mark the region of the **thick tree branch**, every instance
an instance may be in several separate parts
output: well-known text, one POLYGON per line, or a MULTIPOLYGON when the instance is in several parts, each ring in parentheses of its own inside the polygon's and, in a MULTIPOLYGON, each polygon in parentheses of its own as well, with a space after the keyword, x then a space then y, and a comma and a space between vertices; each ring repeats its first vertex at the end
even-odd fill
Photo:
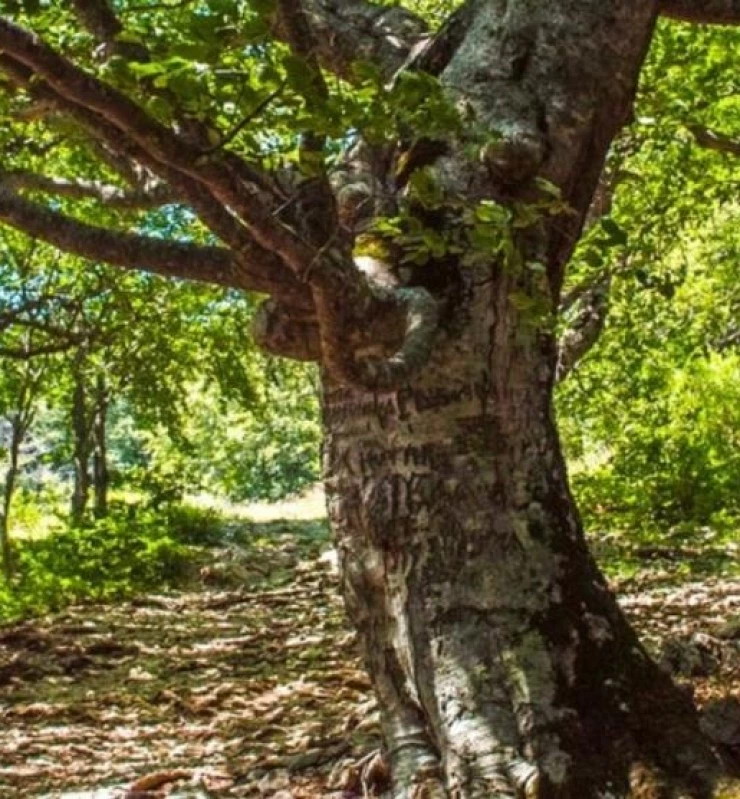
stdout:
POLYGON ((237 214, 260 245, 277 253, 300 275, 314 259, 315 252, 288 228, 275 219, 260 192, 242 182, 244 175, 249 172, 248 164, 242 163, 238 172, 232 163, 239 158, 232 153, 225 158, 204 156, 203 152, 148 115, 144 109, 117 90, 81 70, 47 46, 37 37, 5 19, 0 19, 0 47, 43 79, 64 98, 94 112, 126 134, 141 148, 160 163, 205 184, 221 202, 237 214))
POLYGON ((728 136, 721 134, 699 125, 689 125, 688 128, 694 137, 696 141, 701 147, 737 156, 740 156, 740 139, 734 139, 728 136))
MULTIPOLYGON (((123 26, 115 15, 107 0, 72 0, 78 16, 84 25, 106 48, 106 55, 117 55, 131 60, 145 62, 150 60, 149 50, 144 43, 119 42, 117 36, 123 32, 123 26)), ((181 111, 176 111, 179 124, 184 134, 199 146, 202 157, 223 147, 236 135, 233 131, 221 138, 220 144, 215 147, 211 144, 207 127, 203 122, 181 111)), ((227 159, 230 165, 244 179, 255 184, 264 191, 275 191, 275 184, 259 169, 233 154, 228 154, 227 159)), ((144 79, 143 84, 147 86, 148 90, 163 95, 172 106, 177 108, 178 104, 176 96, 169 90, 156 87, 152 79, 144 79)))
POLYGON ((211 273, 199 258, 194 269, 185 259, 172 259, 172 252, 157 251, 154 260, 123 235, 84 226, 52 212, 27 203, 5 189, 5 220, 68 251, 131 268, 138 266, 170 275, 265 291, 285 300, 285 282, 262 280, 258 286, 251 271, 235 277, 235 266, 256 250, 278 262, 280 272, 284 261, 296 277, 307 281, 316 307, 323 363, 338 381, 373 390, 390 389, 408 380, 428 360, 438 321, 437 302, 422 288, 386 288, 370 285, 352 263, 344 243, 332 237, 320 249, 308 244, 275 218, 264 196, 242 181, 247 164, 238 169, 229 161, 237 156, 222 152, 212 158, 156 121, 130 99, 69 63, 31 34, 6 21, 0 19, 0 46, 12 60, 35 73, 35 80, 20 76, 34 90, 48 93, 114 150, 125 151, 130 144, 135 157, 183 193, 208 225, 235 249, 235 258, 224 252, 221 258, 230 260, 211 273), (392 328, 399 331, 395 353, 382 346, 358 352, 367 345, 366 330, 378 315, 388 319, 392 328), (234 247, 236 219, 230 218, 229 210, 239 216, 255 239, 234 247), (210 193, 219 202, 209 203, 210 193))
POLYGON ((47 242, 66 252, 92 260, 132 269, 140 268, 165 276, 208 282, 223 286, 268 291, 276 287, 250 274, 240 266, 228 250, 217 247, 200 246, 124 232, 116 232, 84 223, 24 199, 0 184, 0 220, 25 233, 47 242))
POLYGON ((356 266, 345 264, 345 268, 334 271, 323 267, 321 276, 312 283, 316 312, 298 315, 271 299, 262 304, 253 322, 252 332, 258 344, 272 353, 306 361, 319 360, 337 382, 372 391, 392 390, 404 384, 428 362, 437 331, 439 318, 439 304, 425 288, 382 285, 356 266))
POLYGON ((697 23, 735 25, 740 24, 740 0, 661 0, 659 6, 661 14, 675 19, 697 23))
POLYGON ((346 268, 324 268, 312 283, 322 354, 322 363, 338 382, 372 391, 392 390, 404 384, 427 364, 439 325, 439 305, 432 295, 422 287, 389 287, 378 283, 355 267, 350 274, 360 276, 360 280, 348 278, 346 268), (384 319, 385 335, 381 337, 369 335, 380 319, 384 319), (397 329, 399 334, 394 336, 395 352, 384 345, 397 329))
POLYGON ((129 190, 97 181, 67 179, 42 175, 25 170, 15 170, 4 173, 0 172, 0 180, 6 187, 16 190, 27 190, 76 199, 88 198, 97 200, 108 207, 122 209, 145 209, 154 208, 176 201, 172 191, 167 185, 161 183, 155 184, 149 188, 140 188, 129 190))
POLYGON ((211 193, 207 187, 175 170, 158 163, 147 153, 131 141, 115 127, 93 112, 56 94, 44 81, 35 79, 27 68, 5 55, 0 55, 0 67, 22 88, 60 112, 72 117, 105 152, 116 153, 124 163, 133 165, 129 177, 139 184, 148 172, 158 171, 175 192, 179 200, 189 205, 209 229, 231 248, 237 263, 255 278, 254 289, 276 294, 287 304, 304 309, 312 309, 312 301, 308 286, 298 281, 279 256, 258 245, 248 232, 211 193))

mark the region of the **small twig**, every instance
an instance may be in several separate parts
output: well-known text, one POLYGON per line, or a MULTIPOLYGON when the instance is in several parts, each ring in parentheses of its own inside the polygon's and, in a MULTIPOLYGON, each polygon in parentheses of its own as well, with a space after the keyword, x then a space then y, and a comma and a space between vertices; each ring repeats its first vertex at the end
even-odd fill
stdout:
POLYGON ((686 126, 701 147, 737 156, 740 156, 740 139, 736 139, 699 125, 693 124, 686 126))
POLYGON ((281 94, 284 89, 286 84, 284 79, 275 91, 266 97, 243 119, 228 133, 222 137, 219 143, 203 151, 203 155, 209 155, 221 149, 231 142, 245 127, 265 110, 269 104, 281 94))
POLYGON ((165 3, 163 2, 151 4, 135 4, 121 11, 121 15, 127 15, 133 13, 145 11, 163 10, 177 10, 194 2, 194 0, 180 0, 180 2, 172 3, 165 3))

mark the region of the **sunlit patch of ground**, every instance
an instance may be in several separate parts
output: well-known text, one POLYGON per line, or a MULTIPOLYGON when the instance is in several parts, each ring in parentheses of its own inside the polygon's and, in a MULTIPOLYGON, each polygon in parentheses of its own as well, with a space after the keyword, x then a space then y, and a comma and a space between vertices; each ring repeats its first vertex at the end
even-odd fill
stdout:
MULTIPOLYGON (((325 556, 330 544, 323 517, 323 500, 315 491, 312 497, 275 506, 248 506, 228 526, 228 544, 214 549, 191 590, 142 597, 126 604, 78 606, 37 620, 0 628, 0 797, 63 797, 67 799, 153 799, 157 797, 272 797, 276 799, 323 799, 363 795, 354 765, 379 745, 375 704, 357 655, 355 638, 345 622, 332 563, 325 556)), ((725 578, 682 582, 657 580, 654 570, 621 585, 624 606, 653 652, 693 689, 701 704, 740 689, 740 580, 725 578)))
POLYGON ((248 519, 257 522, 268 522, 282 520, 303 520, 322 519, 326 517, 325 497, 323 488, 319 483, 297 495, 275 503, 264 502, 242 503, 238 504, 215 498, 211 495, 200 495, 188 497, 188 503, 198 507, 216 510, 231 518, 248 519))

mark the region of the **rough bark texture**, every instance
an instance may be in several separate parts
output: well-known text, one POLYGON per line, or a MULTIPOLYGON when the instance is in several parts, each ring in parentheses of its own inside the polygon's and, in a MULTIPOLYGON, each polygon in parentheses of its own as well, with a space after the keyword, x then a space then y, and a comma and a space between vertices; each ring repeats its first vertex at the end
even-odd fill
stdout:
POLYGON ((326 445, 325 454, 330 517, 338 538, 347 606, 360 634, 381 707, 385 740, 396 783, 393 797, 432 796, 560 796, 663 796, 655 785, 680 781, 687 796, 710 795, 697 778, 711 776, 713 761, 698 732, 690 703, 649 660, 623 619, 586 550, 578 518, 569 495, 551 415, 552 339, 545 333, 522 337, 506 298, 507 279, 498 278, 470 298, 471 320, 465 331, 444 343, 422 380, 407 390, 383 395, 363 394, 328 385, 325 396, 326 445), (640 781, 654 786, 642 794, 635 788, 640 781))
POLYGON ((423 373, 399 391, 371 393, 339 385, 327 374, 324 381, 325 471, 330 519, 337 536, 347 607, 360 635, 380 705, 387 756, 393 769, 393 798, 450 797, 709 797, 717 771, 715 756, 700 735, 692 704, 647 657, 590 557, 571 496, 553 420, 551 398, 557 362, 551 319, 531 319, 511 299, 523 293, 556 308, 565 264, 576 241, 613 136, 629 117, 636 81, 658 6, 639 0, 611 3, 591 0, 480 2, 464 40, 441 75, 444 83, 500 141, 480 153, 485 168, 454 149, 436 163, 444 186, 469 200, 526 198, 535 172, 559 185, 574 213, 543 222, 519 240, 525 263, 535 260, 547 265, 547 279, 494 262, 458 270, 459 299, 423 373))

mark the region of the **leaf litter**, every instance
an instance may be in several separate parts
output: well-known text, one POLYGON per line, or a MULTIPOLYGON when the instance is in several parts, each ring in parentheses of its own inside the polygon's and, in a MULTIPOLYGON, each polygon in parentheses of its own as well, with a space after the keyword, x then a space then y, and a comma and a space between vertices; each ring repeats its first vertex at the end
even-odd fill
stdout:
MULTIPOLYGON (((272 797, 276 799, 348 798, 369 795, 388 778, 382 759, 376 755, 380 742, 376 705, 359 658, 356 640, 344 617, 324 524, 295 521, 243 526, 234 534, 241 544, 210 549, 197 583, 179 592, 145 596, 117 605, 86 605, 0 628, 0 797, 62 797, 66 799, 153 799, 157 797, 272 797)), ((656 659, 694 692, 695 699, 706 711, 702 721, 706 733, 740 757, 740 579, 714 578, 684 582, 667 578, 650 563, 643 572, 616 586, 625 609, 656 659)))

